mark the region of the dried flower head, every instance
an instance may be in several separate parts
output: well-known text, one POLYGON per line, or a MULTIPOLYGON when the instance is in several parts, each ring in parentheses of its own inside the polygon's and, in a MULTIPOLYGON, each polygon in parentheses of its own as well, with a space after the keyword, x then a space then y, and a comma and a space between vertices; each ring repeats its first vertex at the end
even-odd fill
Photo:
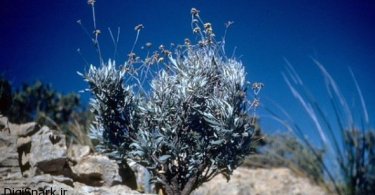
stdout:
POLYGON ((264 86, 264 84, 259 82, 256 82, 252 84, 252 88, 255 95, 258 95, 260 91, 264 86))
POLYGON ((166 49, 161 52, 166 56, 170 56, 172 54, 171 51, 170 51, 166 49))
POLYGON ((261 90, 264 86, 264 84, 259 82, 255 82, 254 84, 253 82, 252 89, 255 90, 261 90))
POLYGON ((148 42, 144 45, 148 48, 151 48, 152 47, 152 43, 150 42, 148 42))
POLYGON ((137 24, 139 25, 135 26, 134 30, 136 31, 140 31, 141 30, 144 28, 143 24, 137 24))
POLYGON ((196 27, 193 29, 193 33, 200 33, 200 31, 201 31, 199 27, 196 27))
POLYGON ((212 27, 211 23, 205 23, 204 26, 205 30, 206 29, 212 28, 212 27))
POLYGON ((255 98, 252 102, 251 105, 252 108, 255 109, 259 107, 260 105, 260 100, 255 98))
POLYGON ((212 27, 211 23, 205 23, 204 25, 205 31, 209 37, 214 36, 212 27))
POLYGON ((94 0, 88 0, 87 2, 89 5, 94 6, 94 5, 96 1, 94 0))
POLYGON ((136 59, 136 54, 133 52, 132 52, 128 54, 128 57, 130 61, 135 61, 136 59))
POLYGON ((190 45, 191 43, 191 41, 187 38, 186 37, 184 41, 185 45, 190 45))
POLYGON ((191 9, 191 14, 194 16, 199 16, 199 12, 200 12, 198 9, 194 8, 191 9))
POLYGON ((228 21, 225 23, 225 27, 228 28, 233 24, 234 24, 234 21, 228 21))
POLYGON ((101 34, 101 31, 98 29, 97 29, 93 31, 93 33, 96 37, 97 36, 101 34))

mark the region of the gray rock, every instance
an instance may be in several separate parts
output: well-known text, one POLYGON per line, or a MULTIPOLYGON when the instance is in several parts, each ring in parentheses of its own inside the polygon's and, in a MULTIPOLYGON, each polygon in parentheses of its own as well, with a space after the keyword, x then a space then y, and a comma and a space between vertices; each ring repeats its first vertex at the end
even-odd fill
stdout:
POLYGON ((17 151, 16 142, 17 138, 13 135, 11 135, 7 132, 0 132, 0 167, 12 167, 18 165, 18 155, 17 151))
POLYGON ((199 195, 203 194, 208 195, 213 194, 218 195, 222 194, 241 195, 277 195, 281 194, 296 195, 323 195, 328 194, 323 188, 313 184, 306 178, 298 177, 292 173, 290 169, 285 168, 263 169, 249 169, 240 167, 234 171, 230 181, 228 183, 223 176, 219 175, 203 185, 192 193, 194 195, 199 195))
POLYGON ((8 132, 8 134, 11 134, 10 127, 11 124, 10 123, 7 117, 4 117, 4 116, 0 114, 0 132, 8 132))
POLYGON ((17 139, 17 150, 19 154, 19 160, 21 168, 22 169, 27 169, 29 168, 26 168, 30 166, 29 162, 30 158, 31 138, 32 137, 21 137, 17 139))
POLYGON ((38 130, 37 128, 37 124, 34 122, 30 122, 28 123, 27 123, 19 125, 19 126, 15 132, 16 132, 18 136, 29 136, 33 134, 38 130))
POLYGON ((155 185, 151 183, 150 184, 151 176, 147 169, 143 166, 132 161, 128 161, 128 164, 134 173, 136 177, 137 190, 146 193, 152 193, 155 189, 155 185))
POLYGON ((76 144, 73 144, 69 147, 68 152, 68 156, 69 160, 73 161, 75 163, 79 163, 82 159, 90 154, 90 147, 88 146, 84 146, 76 144))
POLYGON ((43 127, 43 128, 39 130, 36 134, 32 135, 31 140, 30 158, 29 162, 32 167, 36 167, 43 172, 47 173, 51 173, 58 174, 62 172, 66 163, 67 147, 66 148, 65 136, 60 133, 51 130, 47 127, 43 127))
POLYGON ((28 178, 28 181, 30 185, 36 186, 41 183, 53 183, 54 181, 66 184, 67 185, 73 186, 73 180, 70 178, 62 176, 53 176, 49 174, 45 174, 41 175, 38 175, 31 178, 28 178))
POLYGON ((114 195, 123 195, 140 194, 136 191, 134 191, 129 188, 129 187, 122 185, 117 185, 110 187, 102 186, 104 187, 97 187, 89 186, 76 182, 75 181, 74 186, 75 193, 72 194, 77 195, 85 194, 94 195, 109 195, 107 194, 114 195))
POLYGON ((37 190, 40 192, 37 194, 49 194, 47 193, 48 191, 46 190, 53 191, 55 195, 56 194, 63 195, 68 195, 72 194, 68 192, 74 192, 73 183, 73 179, 62 176, 52 176, 48 174, 44 174, 46 175, 41 175, 35 176, 31 178, 28 178, 28 182, 26 186, 30 188, 32 190, 37 190), (39 190, 42 189, 42 191, 39 190))
POLYGON ((7 117, 0 116, 0 126, 6 127, 5 128, 5 130, 10 132, 11 135, 22 136, 29 136, 33 134, 38 130, 37 125, 35 122, 31 122, 19 125, 17 124, 10 123, 7 117))
POLYGON ((122 183, 122 179, 119 174, 119 166, 114 160, 110 160, 107 156, 97 155, 91 155, 85 157, 76 165, 72 167, 72 171, 77 177, 77 181, 93 186, 112 186, 116 184, 122 183))
MULTIPOLYGON (((16 143, 17 137, 16 135, 12 135, 10 131, 6 130, 4 130, 6 126, 3 126, 3 129, 0 129, 0 180, 8 180, 13 179, 22 178, 22 175, 20 170, 19 161, 19 155, 17 151, 17 148, 16 143)), ((0 120, 8 120, 5 118, 1 118, 0 120)))
POLYGON ((40 129, 36 129, 36 124, 30 123, 20 125, 9 123, 6 117, 0 117, 0 194, 19 194, 17 191, 34 190, 34 194, 45 194, 49 191, 53 190, 55 194, 63 195, 108 194, 114 194, 118 195, 129 194, 139 194, 124 185, 114 185, 121 182, 122 178, 119 175, 119 168, 115 161, 111 160, 107 157, 99 155, 90 155, 90 150, 88 146, 73 145, 69 153, 69 160, 74 161, 75 174, 73 174, 68 162, 66 164, 68 157, 65 140, 65 136, 46 127, 40 129), (85 185, 76 181, 84 181, 85 185), (104 185, 99 187, 89 185, 104 185))
MULTIPOLYGON (((46 190, 54 191, 54 194, 59 195, 70 195, 75 194, 75 190, 76 191, 73 187, 57 181, 53 181, 50 183, 42 182, 30 187, 31 188, 35 190, 36 189, 43 189, 44 192, 46 192, 46 190)), ((43 194, 47 194, 49 193, 45 193, 43 194)))
POLYGON ((0 180, 12 179, 17 178, 22 178, 22 175, 19 167, 15 166, 13 167, 0 167, 0 180))

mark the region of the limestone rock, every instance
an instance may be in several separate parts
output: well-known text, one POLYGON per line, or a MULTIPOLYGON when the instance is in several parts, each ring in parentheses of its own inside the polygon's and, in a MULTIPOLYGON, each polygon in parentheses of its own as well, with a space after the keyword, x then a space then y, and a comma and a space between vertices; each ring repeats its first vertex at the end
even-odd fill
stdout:
POLYGON ((30 162, 29 164, 30 158, 31 139, 31 137, 27 136, 29 137, 19 137, 17 140, 17 151, 19 156, 18 157, 18 162, 19 160, 21 170, 25 176, 30 174, 25 172, 28 172, 30 168, 30 162))
POLYGON ((132 170, 136 177, 136 182, 137 190, 146 193, 151 193, 153 192, 155 188, 154 184, 150 183, 149 181, 151 180, 151 176, 147 169, 143 166, 132 161, 128 161, 128 164, 132 170))
POLYGON ((73 173, 77 176, 77 180, 83 183, 88 184, 94 186, 112 186, 116 184, 122 183, 122 179, 119 174, 119 166, 114 160, 110 160, 107 156, 97 155, 91 155, 85 157, 76 165, 72 169, 73 173))
MULTIPOLYGON (((43 192, 47 192, 47 190, 55 192, 52 194, 58 195, 69 195, 76 194, 75 191, 76 191, 72 186, 61 183, 57 181, 53 181, 50 183, 42 182, 30 187, 32 189, 43 189, 43 192)), ((47 193, 39 193, 42 194, 49 194, 47 193)), ((53 193, 49 193, 51 194, 53 193)))
POLYGON ((105 187, 107 186, 101 187, 97 187, 89 186, 76 182, 75 184, 74 182, 74 187, 75 193, 72 194, 79 195, 83 194, 94 195, 105 195, 109 194, 116 195, 121 195, 140 194, 137 192, 132 190, 128 187, 123 185, 117 185, 110 187, 105 187))
POLYGON ((78 145, 74 144, 70 146, 68 150, 68 156, 69 160, 73 161, 75 163, 79 163, 84 157, 89 155, 90 153, 90 147, 88 146, 78 145))
POLYGON ((27 123, 19 125, 19 129, 18 127, 16 131, 15 129, 16 134, 19 136, 27 136, 31 135, 37 131, 38 130, 37 128, 37 124, 34 122, 31 122, 27 123))
POLYGON ((281 194, 298 195, 322 195, 329 194, 324 189, 310 183, 308 179, 295 176, 292 171, 286 168, 262 169, 249 169, 240 167, 234 171, 230 181, 228 183, 223 176, 219 175, 203 185, 192 193, 194 195, 213 194, 217 195, 221 194, 242 195, 277 195, 281 194))
POLYGON ((138 192, 130 190, 130 188, 124 185, 114 185, 121 182, 122 179, 119 174, 119 166, 107 157, 99 155, 92 155, 88 146, 72 145, 68 155, 65 140, 65 136, 60 133, 45 127, 38 129, 34 122, 20 125, 9 123, 6 117, 0 117, 0 194, 21 194, 22 192, 27 194, 26 189, 33 190, 37 194, 48 194, 48 190, 60 195, 111 194, 138 194, 138 192), (74 165, 75 173, 71 173, 74 165), (74 163, 66 163, 71 160, 74 163), (84 184, 79 182, 86 182, 84 184))
POLYGON ((0 132, 0 167, 12 167, 16 165, 18 165, 18 155, 17 151, 16 142, 17 138, 15 136, 11 135, 7 132, 0 132))
POLYGON ((0 181, 3 180, 9 179, 22 178, 22 175, 20 171, 19 162, 19 155, 17 151, 17 147, 16 143, 17 137, 16 135, 12 135, 10 129, 5 125, 9 125, 10 124, 3 125, 4 121, 8 121, 7 120, 6 118, 0 118, 0 122, 2 125, 2 127, 0 127, 0 160, 0 181))
POLYGON ((38 130, 37 125, 35 122, 31 122, 19 125, 17 124, 10 123, 7 117, 0 116, 0 130, 2 125, 6 130, 10 132, 11 135, 22 136, 28 136, 33 134, 38 130))
POLYGON ((30 160, 30 164, 32 167, 36 167, 42 171, 48 173, 61 173, 63 169, 66 162, 67 147, 65 141, 65 136, 60 133, 55 132, 46 127, 41 128, 36 134, 32 135, 31 139, 30 160))
POLYGON ((55 182, 64 183, 66 185, 73 186, 73 180, 70 178, 62 176, 56 176, 48 174, 44 174, 42 175, 38 175, 28 179, 28 183, 29 181, 30 185, 32 185, 36 186, 41 183, 53 183, 55 180, 55 182))

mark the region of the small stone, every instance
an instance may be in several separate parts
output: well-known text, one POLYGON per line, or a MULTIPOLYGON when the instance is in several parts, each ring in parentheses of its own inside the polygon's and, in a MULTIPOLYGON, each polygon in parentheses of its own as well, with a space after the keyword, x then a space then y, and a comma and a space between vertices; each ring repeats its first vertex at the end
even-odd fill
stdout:
POLYGON ((112 186, 116 184, 122 183, 122 179, 119 174, 119 166, 114 160, 110 160, 107 156, 97 155, 90 155, 92 156, 87 156, 82 159, 79 163, 72 168, 73 173, 77 176, 77 180, 83 183, 94 186, 112 186))
POLYGON ((74 144, 70 146, 68 150, 68 158, 72 161, 76 163, 80 162, 84 157, 90 154, 90 147, 88 146, 84 146, 76 144, 74 144))

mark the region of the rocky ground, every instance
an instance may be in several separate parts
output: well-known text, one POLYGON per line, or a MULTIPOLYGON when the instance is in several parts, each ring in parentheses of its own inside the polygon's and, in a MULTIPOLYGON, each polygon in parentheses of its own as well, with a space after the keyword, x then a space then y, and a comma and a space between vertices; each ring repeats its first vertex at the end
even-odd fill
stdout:
POLYGON ((16 190, 35 190, 39 193, 51 190, 49 194, 64 194, 68 195, 89 194, 140 194, 124 184, 126 176, 122 174, 119 165, 114 161, 105 156, 93 154, 88 146, 73 145, 69 148, 67 148, 64 135, 57 131, 52 130, 47 127, 40 128, 34 123, 29 123, 20 125, 10 124, 4 116, 0 121, 0 161, 0 194, 17 194, 16 190))
POLYGON ((209 182, 204 184, 194 192, 191 194, 196 195, 215 195, 220 194, 225 195, 229 194, 234 195, 283 195, 281 194, 290 195, 317 195, 328 194, 320 187, 311 184, 307 178, 297 177, 287 168, 281 168, 265 169, 261 168, 257 169, 249 169, 240 167, 234 171, 229 182, 221 175, 217 176, 209 182))
MULTIPOLYGON (((90 194, 100 195, 109 194, 140 194, 135 189, 145 189, 142 185, 144 169, 136 165, 132 166, 133 172, 105 156, 93 153, 88 146, 72 145, 68 148, 63 134, 47 127, 39 127, 34 122, 20 125, 9 123, 6 117, 0 117, 0 194, 18 194, 29 191, 34 190, 35 194, 52 194, 67 195, 90 194)), ((323 189, 310 183, 306 178, 297 177, 287 168, 269 169, 253 169, 239 168, 234 173, 229 183, 220 175, 193 192, 194 195, 207 194, 231 194, 236 195, 255 194, 259 195, 284 194, 303 194, 310 195, 326 193, 323 189)))

